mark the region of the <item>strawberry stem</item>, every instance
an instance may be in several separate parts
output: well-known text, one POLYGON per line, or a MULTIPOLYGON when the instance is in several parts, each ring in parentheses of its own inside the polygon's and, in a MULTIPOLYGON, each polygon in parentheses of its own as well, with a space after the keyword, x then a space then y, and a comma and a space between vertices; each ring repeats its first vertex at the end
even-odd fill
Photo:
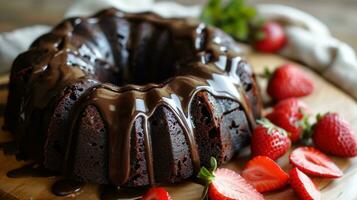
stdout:
POLYGON ((210 158, 211 172, 212 172, 216 171, 218 164, 217 165, 217 160, 213 157, 210 158))
POLYGON ((213 173, 206 168, 207 167, 202 167, 200 170, 200 171, 197 177, 203 180, 207 183, 213 182, 211 181, 215 178, 214 177, 213 173))
POLYGON ((261 118, 263 119, 257 120, 257 123, 261 125, 267 129, 268 129, 268 133, 270 134, 275 130, 279 132, 279 133, 287 136, 288 135, 286 131, 283 129, 277 126, 272 123, 266 118, 261 118))
POLYGON ((273 73, 268 67, 269 66, 265 66, 264 68, 263 75, 264 78, 269 79, 272 77, 273 73))
POLYGON ((205 199, 206 196, 208 191, 208 187, 209 185, 214 179, 215 178, 214 173, 216 171, 218 164, 217 165, 217 160, 213 157, 211 157, 210 162, 210 166, 211 164, 210 170, 203 166, 200 170, 197 176, 200 179, 204 180, 206 184, 205 188, 201 197, 201 199, 205 199))
POLYGON ((209 171, 206 167, 203 166, 200 170, 197 177, 203 180, 207 183, 211 183, 215 176, 214 175, 214 171, 216 171, 217 167, 218 163, 217 165, 217 160, 213 157, 212 156, 210 160, 210 164, 211 166, 209 171))

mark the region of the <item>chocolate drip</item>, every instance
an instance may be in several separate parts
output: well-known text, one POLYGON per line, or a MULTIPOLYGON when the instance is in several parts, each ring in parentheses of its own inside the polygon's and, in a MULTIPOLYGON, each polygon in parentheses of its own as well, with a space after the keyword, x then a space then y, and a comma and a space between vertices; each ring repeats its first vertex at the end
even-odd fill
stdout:
POLYGON ((80 191, 84 185, 84 183, 76 181, 69 179, 63 179, 56 182, 52 185, 52 191, 55 195, 60 196, 65 196, 76 193, 80 191))
MULTIPOLYGON (((123 185, 127 183, 130 175, 130 139, 135 120, 140 116, 143 120, 143 131, 147 171, 150 184, 156 184, 153 166, 153 154, 150 131, 148 122, 158 107, 165 106, 173 113, 185 135, 195 173, 197 173, 201 165, 200 157, 194 136, 195 128, 192 122, 190 111, 191 103, 198 92, 206 91, 219 98, 225 98, 240 103, 252 129, 256 123, 251 107, 253 106, 247 96, 240 77, 237 72, 241 62, 240 51, 232 39, 216 29, 195 21, 180 19, 165 19, 151 13, 133 14, 120 12, 114 9, 107 9, 90 18, 75 18, 65 21, 56 27, 51 33, 39 38, 30 49, 39 61, 32 62, 29 54, 26 58, 21 57, 14 68, 11 80, 22 92, 17 96, 10 93, 11 98, 16 100, 16 104, 21 105, 18 120, 21 125, 16 131, 25 152, 34 155, 39 154, 46 143, 45 132, 47 124, 40 124, 46 113, 53 110, 54 101, 62 98, 64 89, 79 80, 95 79, 99 83, 92 87, 84 89, 83 95, 78 96, 68 112, 70 125, 63 139, 65 144, 63 151, 64 156, 63 167, 66 175, 71 175, 73 164, 73 151, 76 144, 78 129, 78 121, 88 106, 95 106, 104 122, 108 140, 108 151, 109 179, 112 184, 123 185), (29 61, 29 79, 18 81, 19 72, 28 66, 26 62, 21 62, 21 58, 29 61), (136 29, 132 27, 145 27, 144 30, 136 29), (156 73, 150 74, 151 69, 156 73), (33 136, 36 140, 32 144, 33 136)), ((68 186, 79 186, 72 183, 67 185, 60 182, 55 188, 64 187, 64 192, 72 190, 68 186)), ((7 121, 13 117, 9 109, 7 121)), ((14 131, 17 122, 10 125, 14 131)))
POLYGON ((46 169, 41 165, 35 164, 29 164, 27 165, 26 165, 17 169, 12 170, 7 173, 7 176, 11 178, 15 178, 30 177, 51 177, 57 175, 57 174, 46 169))

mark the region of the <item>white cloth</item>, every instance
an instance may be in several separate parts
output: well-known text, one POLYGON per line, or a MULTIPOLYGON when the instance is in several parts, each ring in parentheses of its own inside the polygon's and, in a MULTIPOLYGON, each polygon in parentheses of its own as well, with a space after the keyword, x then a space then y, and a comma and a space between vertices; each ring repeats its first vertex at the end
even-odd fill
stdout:
MULTIPOLYGON (((332 37, 327 27, 318 20, 310 15, 294 8, 286 6, 274 4, 260 4, 256 6, 259 15, 269 20, 277 21, 281 23, 285 26, 288 42, 285 48, 279 53, 284 56, 302 62, 342 89, 352 96, 357 100, 357 68, 357 61, 355 53, 351 47, 344 43, 332 37)), ((152 11, 164 17, 195 17, 199 16, 201 10, 201 6, 194 6, 186 7, 173 2, 154 2, 154 0, 77 0, 64 15, 67 17, 85 15, 90 15, 102 9, 109 7, 116 7, 124 11, 133 12, 152 11)), ((0 34, 0 73, 8 72, 12 61, 16 55, 27 49, 29 45, 35 38, 49 30, 48 26, 33 26, 13 31, 13 32, 0 34)))

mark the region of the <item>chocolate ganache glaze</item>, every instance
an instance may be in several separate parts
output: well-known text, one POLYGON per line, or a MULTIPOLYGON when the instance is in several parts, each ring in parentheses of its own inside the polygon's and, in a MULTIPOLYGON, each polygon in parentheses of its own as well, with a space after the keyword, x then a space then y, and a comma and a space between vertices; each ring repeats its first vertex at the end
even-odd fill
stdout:
POLYGON ((124 186, 141 186, 177 182, 195 175, 201 166, 208 165, 210 156, 215 156, 219 163, 227 162, 232 156, 249 142, 251 130, 255 125, 255 119, 260 117, 261 101, 253 72, 247 63, 241 58, 242 50, 231 38, 217 28, 211 27, 192 19, 166 19, 152 13, 126 13, 113 9, 106 9, 91 17, 85 18, 79 17, 67 19, 55 27, 51 32, 40 37, 33 43, 28 51, 20 55, 15 61, 11 72, 8 101, 5 118, 5 127, 14 134, 19 151, 28 159, 37 160, 50 170, 59 172, 78 181, 124 186))

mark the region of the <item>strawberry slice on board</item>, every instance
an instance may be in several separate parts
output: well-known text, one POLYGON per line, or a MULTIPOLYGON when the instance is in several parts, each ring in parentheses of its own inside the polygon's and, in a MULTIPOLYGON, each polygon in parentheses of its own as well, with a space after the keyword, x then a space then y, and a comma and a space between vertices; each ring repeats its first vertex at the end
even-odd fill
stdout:
POLYGON ((264 199, 263 195, 256 191, 256 189, 251 185, 242 177, 239 174, 232 170, 224 168, 217 168, 217 162, 215 158, 211 158, 211 171, 204 167, 202 167, 198 175, 198 177, 206 182, 207 186, 203 197, 207 195, 210 200, 262 200, 264 199))
POLYGON ((290 172, 290 184, 293 189, 302 200, 320 200, 321 198, 321 194, 319 190, 310 178, 305 174, 295 167, 290 172))
POLYGON ((316 176, 328 178, 337 178, 342 177, 343 173, 329 157, 324 154, 320 151, 313 147, 299 147, 292 152, 289 157, 290 163, 306 174, 316 176))
POLYGON ((289 179, 289 175, 274 161, 268 157, 264 156, 256 156, 247 163, 242 173, 243 178, 244 178, 251 184, 255 187, 258 192, 264 192, 271 191, 279 189, 283 187, 288 183, 289 179))
POLYGON ((164 188, 160 187, 156 187, 149 189, 145 195, 140 199, 142 200, 172 200, 172 199, 169 194, 164 188))

